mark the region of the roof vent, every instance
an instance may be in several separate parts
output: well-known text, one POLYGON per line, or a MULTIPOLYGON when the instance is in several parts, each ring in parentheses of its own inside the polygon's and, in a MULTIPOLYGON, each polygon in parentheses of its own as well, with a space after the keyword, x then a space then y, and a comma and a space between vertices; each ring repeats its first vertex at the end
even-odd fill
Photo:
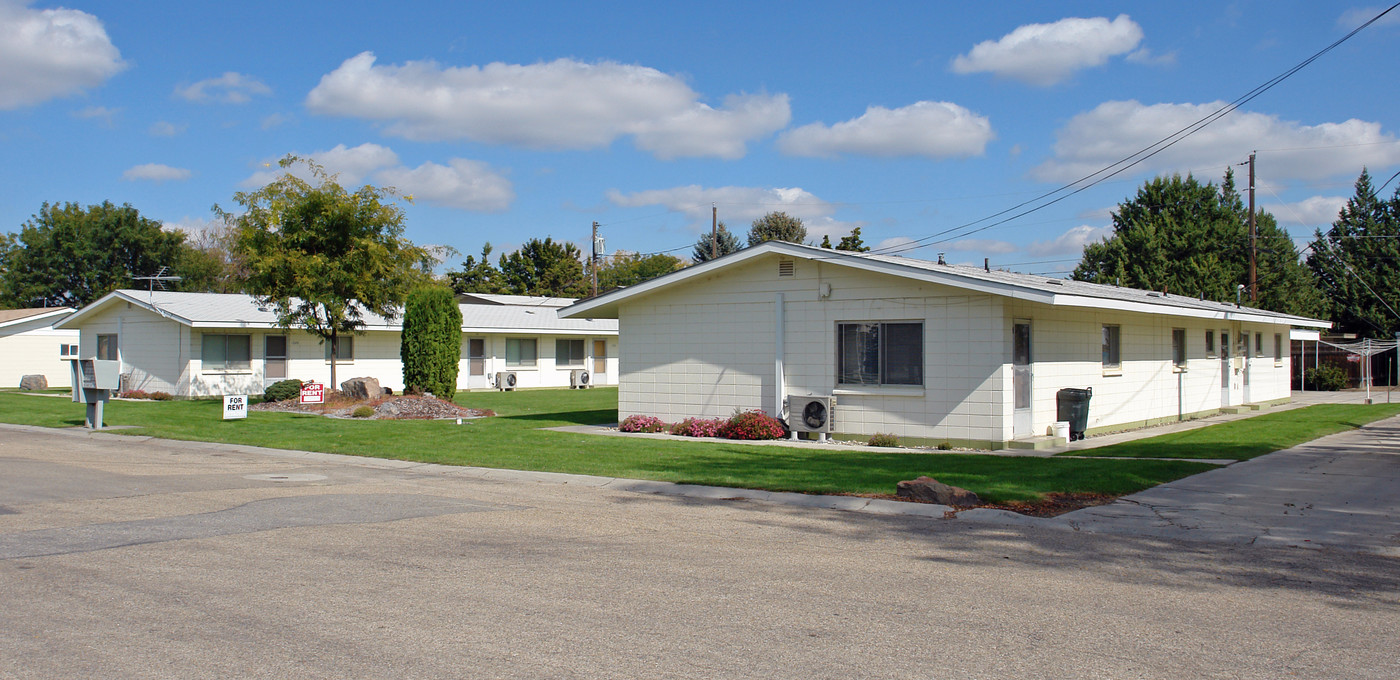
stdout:
POLYGON ((778 264, 778 277, 793 277, 795 273, 795 262, 791 260, 781 260, 778 264))
POLYGON ((945 258, 945 253, 939 252, 937 259, 937 264, 942 265, 947 265, 945 258))
POLYGON ((1046 283, 1054 285, 1063 285, 1063 281, 1056 279, 1046 279, 1046 283))
POLYGON ((1161 294, 1157 292, 1153 291, 1147 293, 1147 296, 1152 297, 1161 297, 1161 294))

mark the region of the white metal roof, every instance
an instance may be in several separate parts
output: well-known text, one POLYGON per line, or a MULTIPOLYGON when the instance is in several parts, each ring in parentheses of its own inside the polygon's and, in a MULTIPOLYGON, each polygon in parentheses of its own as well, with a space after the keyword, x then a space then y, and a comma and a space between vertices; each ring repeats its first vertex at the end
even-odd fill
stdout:
POLYGON ((836 251, 786 242, 770 241, 756 246, 594 298, 581 301, 560 311, 564 318, 583 316, 616 318, 618 305, 625 300, 637 297, 769 254, 822 262, 1055 306, 1105 309, 1177 316, 1287 324, 1315 328, 1331 328, 1330 322, 1192 297, 1004 271, 989 271, 976 267, 942 264, 913 258, 836 251))
MULTIPOLYGON (((79 327, 84 319, 113 304, 130 303, 192 328, 235 328, 268 329, 278 328, 275 312, 269 307, 261 307, 252 296, 241 294, 198 293, 162 291, 118 290, 105 296, 61 322, 58 327, 79 327)), ((492 302, 483 304, 462 303, 458 306, 463 312, 463 332, 530 333, 549 333, 564 332, 585 335, 617 335, 617 322, 610 319, 560 319, 557 306, 534 306, 492 302)), ((392 320, 368 313, 364 319, 366 330, 402 330, 402 316, 392 320)))
POLYGON ((486 304, 532 306, 565 307, 575 302, 576 298, 513 295, 503 294, 470 293, 458 295, 459 300, 467 304, 472 304, 475 300, 486 304))

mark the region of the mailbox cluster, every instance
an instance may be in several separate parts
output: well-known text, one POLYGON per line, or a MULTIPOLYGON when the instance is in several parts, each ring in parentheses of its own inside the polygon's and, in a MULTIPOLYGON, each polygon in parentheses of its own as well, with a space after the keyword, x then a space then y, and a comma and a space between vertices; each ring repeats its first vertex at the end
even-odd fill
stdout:
POLYGON ((92 429, 100 429, 103 424, 103 406, 110 399, 112 392, 120 389, 119 361, 75 358, 70 360, 72 375, 72 398, 75 403, 83 403, 87 405, 85 421, 86 426, 92 429))

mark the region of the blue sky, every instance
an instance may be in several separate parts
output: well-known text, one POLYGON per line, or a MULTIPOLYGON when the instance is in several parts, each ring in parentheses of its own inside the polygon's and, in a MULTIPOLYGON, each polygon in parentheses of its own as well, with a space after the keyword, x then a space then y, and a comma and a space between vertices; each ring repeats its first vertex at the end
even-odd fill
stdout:
MULTIPOLYGON (((0 185, 0 230, 15 231, 45 202, 125 202, 174 229, 207 229, 213 204, 232 208, 234 192, 258 187, 287 152, 313 156, 349 183, 392 185, 415 198, 405 209, 408 238, 474 255, 489 240, 501 253, 536 235, 574 241, 586 252, 590 223, 600 222, 608 250, 688 252, 716 206, 722 219, 741 236, 755 216, 777 209, 803 217, 814 240, 860 228, 867 244, 893 246, 983 218, 1114 162, 1280 74, 1384 8, 1335 2, 1003 3, 699 3, 677 7, 654 3, 359 3, 20 2, 0 0, 0 140, 6 160, 0 185)), ((1112 207, 1154 174, 1186 171, 1213 182, 1257 149, 1259 202, 1298 238, 1331 221, 1363 165, 1382 181, 1400 169, 1400 98, 1388 75, 1400 58, 1400 9, 1237 111, 1135 169, 1040 211, 978 233, 939 239, 906 253, 1046 273, 1072 268, 1085 241, 1104 236, 1112 207)))

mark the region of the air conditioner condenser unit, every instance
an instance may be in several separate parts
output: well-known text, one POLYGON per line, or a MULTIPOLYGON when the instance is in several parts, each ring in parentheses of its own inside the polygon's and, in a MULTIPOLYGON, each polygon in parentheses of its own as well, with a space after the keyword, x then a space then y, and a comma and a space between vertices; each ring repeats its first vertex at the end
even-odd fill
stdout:
POLYGON ((836 400, 831 396, 789 396, 788 422, 789 428, 792 432, 805 432, 828 433, 833 432, 833 410, 836 400))
POLYGON ((499 391, 513 391, 516 387, 518 379, 516 372, 496 372, 496 386, 499 391))

